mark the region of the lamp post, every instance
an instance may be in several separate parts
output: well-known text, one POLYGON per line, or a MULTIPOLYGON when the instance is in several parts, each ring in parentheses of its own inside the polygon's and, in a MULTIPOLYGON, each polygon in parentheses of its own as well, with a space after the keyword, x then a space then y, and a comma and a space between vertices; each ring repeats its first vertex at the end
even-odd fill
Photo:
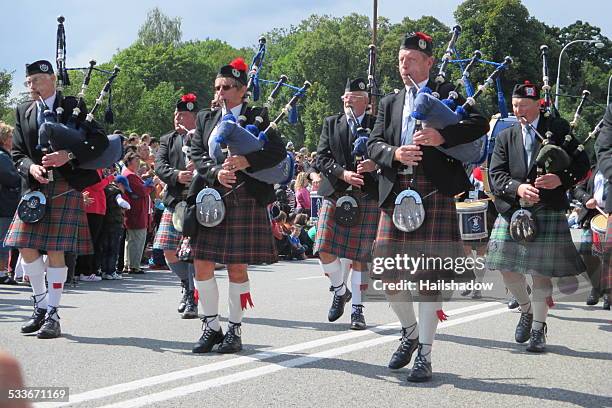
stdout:
POLYGON ((560 71, 563 52, 571 45, 580 42, 594 44, 596 48, 601 49, 606 45, 598 40, 574 40, 565 45, 562 50, 559 56, 556 84, 555 91, 555 108, 558 109, 559 103, 559 93, 560 71))

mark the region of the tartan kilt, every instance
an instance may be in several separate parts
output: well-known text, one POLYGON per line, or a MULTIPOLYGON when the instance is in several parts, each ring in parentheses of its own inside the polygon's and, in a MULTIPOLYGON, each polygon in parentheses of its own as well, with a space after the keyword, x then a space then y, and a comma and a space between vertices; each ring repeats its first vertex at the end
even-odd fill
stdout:
POLYGON ((358 200, 360 211, 360 219, 358 224, 352 227, 346 227, 337 224, 334 217, 337 199, 343 194, 336 194, 325 199, 319 212, 319 218, 317 224, 317 232, 312 253, 324 252, 338 257, 360 262, 371 262, 372 255, 371 250, 375 239, 380 210, 375 199, 370 198, 361 191, 355 191, 351 194, 358 200))
MULTIPOLYGON (((419 174, 418 167, 411 188, 409 181, 412 176, 398 175, 399 192, 409 188, 417 191, 423 199, 423 204, 425 211, 425 219, 420 228, 411 232, 404 232, 396 228, 393 222, 393 216, 394 204, 381 208, 374 248, 374 258, 394 258, 398 255, 412 257, 465 258, 463 243, 460 237, 458 220, 454 198, 437 192, 425 198, 424 197, 437 189, 423 174, 419 174)), ((401 280, 416 281, 428 280, 432 281, 441 280, 461 280, 461 276, 457 274, 451 269, 440 268, 423 268, 409 273, 405 270, 387 269, 380 275, 372 277, 392 282, 401 280)))
MULTIPOLYGON (((258 203, 253 197, 249 195, 244 187, 236 188, 235 194, 231 193, 223 198, 226 209, 225 218, 217 227, 209 228, 198 224, 198 233, 192 243, 192 252, 195 259, 210 261, 223 264, 258 264, 265 263, 270 264, 278 261, 278 255, 275 244, 267 208, 258 203)), ((230 190, 223 187, 217 188, 222 197, 230 190)))
POLYGON ((153 245, 153 249, 170 250, 176 250, 181 242, 182 234, 176 230, 173 224, 172 219, 174 212, 174 208, 165 208, 162 215, 161 220, 156 233, 153 245))
POLYGON ((554 277, 575 276, 585 271, 586 267, 573 242, 564 211, 543 208, 533 213, 536 223, 537 232, 535 240, 526 244, 516 242, 511 238, 509 230, 509 217, 499 215, 490 238, 486 260, 486 269, 514 272, 525 274, 534 274, 547 277, 554 277))
POLYGON ((94 252, 81 192, 75 190, 53 199, 52 197, 72 189, 64 179, 41 186, 40 190, 47 198, 47 205, 46 212, 42 220, 34 224, 28 224, 21 221, 16 212, 4 241, 4 245, 19 248, 28 248, 48 251, 71 252, 77 255, 93 254, 94 252))

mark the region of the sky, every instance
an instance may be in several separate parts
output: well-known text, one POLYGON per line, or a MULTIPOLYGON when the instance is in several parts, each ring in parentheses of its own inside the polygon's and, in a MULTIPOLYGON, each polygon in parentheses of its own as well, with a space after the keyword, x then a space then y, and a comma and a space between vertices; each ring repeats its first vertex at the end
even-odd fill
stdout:
MULTIPOLYGON (((11 2, 11 16, 0 23, 0 69, 15 72, 12 96, 24 90, 24 63, 46 58, 54 63, 57 22, 57 15, 64 15, 67 43, 67 67, 84 66, 93 58, 101 63, 109 60, 117 50, 127 48, 136 40, 139 27, 144 21, 148 10, 158 6, 169 17, 182 17, 183 40, 202 40, 208 38, 218 38, 235 47, 254 46, 261 34, 276 28, 298 25, 300 21, 313 14, 324 14, 340 17, 354 12, 371 16, 373 0, 264 0, 259 2, 243 0, 224 1, 194 0, 157 0, 111 0, 97 1, 58 0, 49 2, 27 1, 11 2)), ((573 0, 523 0, 531 15, 548 24, 562 27, 581 20, 601 28, 604 35, 612 39, 612 0, 583 0, 577 3, 573 0)), ((424 15, 431 15, 450 26, 454 25, 453 12, 462 0, 431 0, 427 1, 393 0, 378 0, 378 15, 389 18, 392 23, 397 23, 407 16, 414 20, 424 15)))

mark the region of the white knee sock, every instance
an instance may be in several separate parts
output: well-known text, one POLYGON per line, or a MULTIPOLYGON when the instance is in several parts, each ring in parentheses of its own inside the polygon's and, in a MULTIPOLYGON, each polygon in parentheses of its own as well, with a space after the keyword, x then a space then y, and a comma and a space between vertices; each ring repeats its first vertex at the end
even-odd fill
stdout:
POLYGON ((210 327, 214 330, 219 331, 221 327, 220 326, 218 314, 219 304, 219 292, 215 276, 208 280, 196 280, 194 282, 199 294, 199 302, 202 308, 203 315, 208 317, 207 324, 210 327))
POLYGON ((525 276, 517 273, 513 273, 512 275, 506 274, 502 274, 503 280, 506 287, 510 292, 517 300, 520 306, 523 313, 527 312, 532 313, 531 306, 531 301, 528 294, 527 289, 527 284, 525 276))
POLYGON ((333 262, 326 264, 321 263, 322 268, 329 278, 332 286, 335 288, 335 294, 340 296, 345 293, 346 287, 343 283, 343 274, 341 268, 341 262, 336 258, 333 262))
POLYGON ((365 291, 367 288, 367 283, 363 283, 363 272, 357 271, 351 268, 351 280, 352 302, 352 306, 358 305, 362 305, 362 291, 365 291))
POLYGON ((250 282, 248 281, 241 283, 229 282, 229 322, 234 324, 241 323, 243 317, 244 311, 247 307, 253 307, 250 290, 250 282))
POLYGON ((349 259, 344 258, 340 258, 340 261, 343 279, 344 284, 348 287, 348 282, 349 276, 351 269, 352 261, 349 259))
POLYGON ((541 279, 534 279, 533 296, 533 300, 532 304, 533 308, 533 324, 532 328, 536 330, 541 330, 545 324, 549 308, 546 298, 552 294, 552 284, 550 281, 546 282, 542 282, 541 279))
POLYGON ((63 291, 65 280, 66 282, 68 268, 66 266, 62 267, 48 267, 47 270, 48 294, 48 309, 52 307, 59 307, 60 302, 63 291))
POLYGON ((418 328, 414 310, 412 296, 409 291, 402 291, 394 294, 386 294, 386 297, 389 302, 390 306, 400 321, 402 328, 409 328, 407 335, 411 339, 418 337, 418 328))
POLYGON ((36 299, 36 307, 46 309, 48 305, 47 290, 45 283, 45 265, 41 256, 31 263, 27 263, 22 260, 23 274, 29 277, 31 287, 36 299))
POLYGON ((23 258, 19 254, 18 259, 15 268, 14 272, 15 276, 13 276, 17 279, 18 278, 22 278, 24 274, 23 264, 24 264, 23 258))
POLYGON ((431 362, 431 352, 439 320, 438 318, 437 311, 442 309, 442 301, 427 301, 419 303, 419 342, 421 345, 421 354, 429 362, 431 362))

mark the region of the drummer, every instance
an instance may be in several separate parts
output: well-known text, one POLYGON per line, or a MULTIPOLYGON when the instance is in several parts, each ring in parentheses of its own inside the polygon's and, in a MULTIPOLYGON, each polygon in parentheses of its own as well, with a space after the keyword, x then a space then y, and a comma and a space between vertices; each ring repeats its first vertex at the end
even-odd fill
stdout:
MULTIPOLYGON (((483 259, 485 255, 489 237, 498 214, 493 204, 489 202, 492 196, 490 192, 485 190, 484 177, 488 177, 487 173, 483 174, 482 166, 476 166, 472 171, 470 178, 473 188, 463 193, 458 197, 457 208, 458 210, 462 207, 467 210, 472 206, 475 210, 477 207, 479 212, 462 214, 458 211, 460 218, 459 223, 466 222, 461 229, 464 250, 467 257, 479 257, 483 259), (468 223, 468 219, 465 218, 472 214, 472 220, 478 220, 482 222, 474 224, 474 222, 468 223), (471 230, 467 230, 470 225, 471 230), (475 236, 483 236, 482 238, 475 236)), ((467 289, 461 293, 461 296, 467 296, 471 294, 473 299, 482 299, 482 294, 480 289, 467 289)), ((484 269, 475 267, 473 271, 475 282, 482 283, 485 273, 484 269)), ((474 263, 475 266, 481 263, 474 263)))
POLYGON ((575 186, 571 191, 572 198, 579 201, 584 208, 579 211, 579 215, 578 222, 582 230, 581 242, 579 252, 587 268, 587 272, 592 286, 590 293, 587 298, 586 303, 589 307, 597 304, 602 296, 601 283, 601 260, 606 228, 606 217, 600 213, 601 209, 605 207, 605 202, 607 194, 607 183, 603 175, 595 163, 591 169, 590 175, 575 186), (594 236, 594 229, 602 234, 598 245, 594 236), (598 229, 597 220, 601 220, 602 222, 598 229))
POLYGON ((520 122, 500 133, 497 137, 490 167, 490 179, 496 207, 500 214, 497 218, 489 241, 486 267, 490 270, 500 270, 506 286, 520 303, 521 316, 515 332, 515 339, 519 344, 530 340, 527 352, 545 352, 548 306, 546 298, 552 294, 552 277, 576 276, 586 269, 577 253, 571 237, 565 213, 569 206, 566 191, 574 186, 587 173, 589 162, 586 153, 577 149, 578 143, 573 139, 566 151, 571 160, 569 167, 556 173, 538 174, 537 161, 541 143, 534 129, 541 135, 551 130, 551 144, 562 145, 565 137, 569 132, 569 125, 564 119, 548 117, 540 112, 539 89, 533 84, 527 82, 514 86, 512 98, 513 112, 520 122), (529 229, 537 231, 531 243, 516 242, 511 235, 511 217, 520 209, 528 209, 535 219, 529 229), (527 292, 526 277, 529 273, 533 278, 533 302, 527 292))

